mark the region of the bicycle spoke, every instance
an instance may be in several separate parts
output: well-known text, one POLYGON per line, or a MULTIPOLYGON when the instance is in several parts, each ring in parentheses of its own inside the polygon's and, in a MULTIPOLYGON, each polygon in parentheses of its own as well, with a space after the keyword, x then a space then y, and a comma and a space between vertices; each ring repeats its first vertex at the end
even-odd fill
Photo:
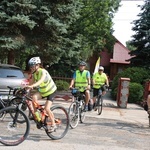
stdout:
POLYGON ((14 146, 19 144, 25 140, 29 133, 29 128, 30 126, 29 121, 25 114, 21 111, 20 110, 16 110, 16 108, 8 107, 7 108, 3 108, 5 109, 0 110, 0 114, 5 113, 4 117, 2 118, 4 119, 0 119, 0 126, 1 130, 0 139, 0 143, 1 143, 8 146, 14 146), (15 115, 16 111, 19 115, 22 115, 26 121, 23 123, 19 123, 17 120, 16 123, 12 117, 11 117, 10 113, 15 115))
MULTIPOLYGON (((55 131, 50 133, 46 130, 47 135, 54 140, 60 139, 64 137, 68 131, 69 127, 69 116, 65 108, 61 106, 57 106, 57 105, 51 108, 51 109, 54 115, 56 122, 58 119, 58 123, 57 121, 56 124, 57 127, 55 131)), ((50 122, 49 117, 46 117, 45 120, 45 124, 47 124, 47 128, 48 130, 50 126, 49 123, 50 122)))
POLYGON ((85 113, 86 113, 84 109, 85 103, 83 100, 82 103, 80 110, 80 122, 83 123, 85 119, 85 113))
POLYGON ((79 113, 78 104, 75 102, 71 103, 71 104, 69 108, 69 112, 68 112, 70 120, 70 124, 71 128, 76 128, 79 122, 79 113))

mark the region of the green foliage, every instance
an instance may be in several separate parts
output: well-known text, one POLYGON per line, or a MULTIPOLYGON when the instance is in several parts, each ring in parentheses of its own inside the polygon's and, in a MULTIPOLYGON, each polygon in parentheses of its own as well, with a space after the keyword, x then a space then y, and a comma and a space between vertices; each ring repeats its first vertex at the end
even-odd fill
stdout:
POLYGON ((129 84, 129 93, 128 102, 131 103, 135 103, 140 104, 140 103, 142 100, 143 95, 143 91, 144 89, 142 85, 138 83, 133 82, 129 84))
POLYGON ((81 1, 83 4, 82 8, 80 12, 81 17, 77 20, 76 27, 76 32, 78 32, 82 34, 84 38, 82 40, 82 51, 84 55, 88 53, 91 54, 91 52, 96 51, 100 52, 99 51, 103 48, 106 47, 107 49, 111 51, 113 48, 113 47, 115 40, 112 35, 113 31, 112 27, 113 25, 112 19, 113 19, 114 14, 117 10, 119 6, 120 0, 113 1, 111 0, 103 0, 99 1, 95 0, 81 0, 81 1))
POLYGON ((127 41, 126 43, 126 47, 131 51, 137 50, 136 49, 132 44, 131 46, 130 41, 127 41))
MULTIPOLYGON (((54 72, 58 71, 62 74, 69 73, 69 75, 73 72, 76 67, 80 59, 86 61, 93 53, 95 50, 98 54, 104 47, 111 51, 113 49, 114 41, 114 37, 112 36, 113 30, 112 28, 113 24, 112 20, 114 15, 118 8, 121 0, 114 0, 116 1, 108 0, 99 1, 95 0, 60 0, 62 1, 54 0, 39 0, 41 1, 21 0, 12 1, 0 0, 0 49, 4 56, 0 56, 0 61, 7 61, 7 56, 10 51, 15 53, 15 64, 21 67, 23 67, 26 61, 26 59, 32 55, 36 55, 40 56, 44 63, 48 63, 52 68, 54 72), (61 64, 63 67, 63 73, 61 68, 57 68, 61 64)), ((7 62, 13 62, 12 60, 7 62)))
POLYGON ((150 79, 150 71, 144 68, 134 67, 130 67, 132 68, 128 68, 122 72, 118 73, 113 80, 112 85, 112 91, 111 93, 114 98, 116 98, 117 94, 117 91, 119 80, 121 77, 124 78, 130 78, 130 82, 133 83, 137 83, 142 85, 143 86, 146 80, 149 79, 150 79))
POLYGON ((57 90, 61 91, 62 90, 66 90, 67 91, 69 87, 69 83, 67 81, 61 80, 56 80, 55 83, 57 87, 57 90))
POLYGON ((60 1, 47 0, 37 1, 25 0, 27 1, 18 1, 20 0, 10 2, 5 0, 1 0, 0 3, 0 49, 5 52, 5 57, 7 57, 9 51, 12 50, 15 52, 16 59, 18 64, 20 64, 18 60, 23 61, 28 57, 29 53, 32 55, 35 54, 39 55, 42 59, 47 62, 51 65, 58 62, 62 56, 67 57, 73 57, 78 54, 71 51, 74 49, 79 47, 79 41, 77 36, 72 36, 70 39, 70 35, 72 31, 68 28, 75 22, 75 20, 79 17, 78 12, 80 8, 79 1, 70 0, 60 1), (23 53, 21 60, 19 55, 23 53))
POLYGON ((139 19, 133 22, 134 26, 132 29, 135 33, 132 37, 133 37, 133 40, 129 44, 136 48, 136 50, 130 52, 131 56, 135 56, 131 58, 131 65, 134 66, 138 66, 148 68, 150 67, 150 12, 150 2, 149 0, 145 0, 145 2, 143 6, 141 8, 141 13, 137 16, 139 16, 139 19))

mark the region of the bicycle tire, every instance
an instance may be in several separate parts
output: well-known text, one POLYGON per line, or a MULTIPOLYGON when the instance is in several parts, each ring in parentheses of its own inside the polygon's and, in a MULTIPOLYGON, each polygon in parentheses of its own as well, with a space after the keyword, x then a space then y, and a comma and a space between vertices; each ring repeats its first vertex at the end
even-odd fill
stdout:
MULTIPOLYGON (((29 112, 30 113, 27 108, 28 108, 26 103, 24 102, 22 102, 22 98, 16 97, 12 99, 11 100, 9 105, 11 106, 15 106, 22 105, 20 109, 28 116, 29 116, 29 112)), ((24 118, 22 118, 21 114, 18 118, 18 122, 23 123, 25 122, 24 118)), ((13 114, 10 114, 12 118, 14 118, 13 114)))
POLYGON ((76 128, 79 123, 79 111, 78 104, 76 102, 72 102, 70 106, 69 105, 68 115, 69 113, 70 122, 70 126, 72 129, 76 128))
POLYGON ((49 133, 47 129, 51 126, 51 123, 48 116, 45 117, 45 119, 44 123, 46 127, 45 131, 46 133, 51 139, 56 140, 63 138, 67 133, 70 125, 68 112, 67 111, 63 106, 56 105, 52 107, 51 106, 51 111, 53 112, 56 122, 57 129, 53 132, 49 133))
POLYGON ((102 111, 102 105, 103 101, 101 95, 99 95, 97 99, 97 107, 98 115, 101 115, 102 111))
POLYGON ((83 123, 85 119, 85 115, 86 111, 84 109, 85 104, 84 100, 82 100, 82 104, 79 111, 80 111, 80 122, 83 123))
POLYGON ((4 144, 2 145, 11 146, 15 146, 23 142, 27 137, 29 133, 30 128, 30 124, 28 118, 24 113, 24 112, 20 110, 16 107, 15 107, 9 106, 11 107, 7 107, 0 110, 0 114, 3 113, 5 113, 5 116, 1 119, 0 120, 0 126, 1 130, 0 139, 0 143, 4 144), (17 121, 10 116, 10 112, 12 115, 12 113, 20 115, 21 114, 24 118, 25 122, 23 123, 21 123, 17 121))
POLYGON ((149 123, 149 128, 150 126, 150 114, 148 115, 149 123))

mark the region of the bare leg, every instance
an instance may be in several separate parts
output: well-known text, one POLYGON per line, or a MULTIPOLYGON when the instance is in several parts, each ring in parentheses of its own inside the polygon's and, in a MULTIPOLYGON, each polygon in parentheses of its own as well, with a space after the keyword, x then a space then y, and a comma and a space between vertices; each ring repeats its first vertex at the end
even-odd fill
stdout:
POLYGON ((37 105, 36 104, 38 103, 38 99, 42 98, 41 97, 38 93, 35 93, 32 97, 32 105, 35 113, 37 105))
POLYGON ((50 108, 52 105, 52 101, 47 100, 45 104, 45 110, 49 117, 52 123, 52 126, 56 125, 55 124, 54 115, 50 109, 50 108))
POLYGON ((85 103, 87 106, 90 99, 90 92, 91 91, 87 90, 85 92, 85 103))
POLYGON ((96 101, 96 97, 97 96, 93 97, 93 103, 97 102, 96 101))

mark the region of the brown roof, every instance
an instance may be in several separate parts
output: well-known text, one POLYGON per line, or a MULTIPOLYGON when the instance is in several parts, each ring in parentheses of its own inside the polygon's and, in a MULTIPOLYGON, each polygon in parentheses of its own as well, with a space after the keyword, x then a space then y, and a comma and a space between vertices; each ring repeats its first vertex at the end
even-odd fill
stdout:
POLYGON ((117 40, 117 41, 114 46, 113 58, 111 59, 110 60, 111 63, 119 63, 126 64, 130 64, 130 62, 129 61, 125 61, 131 58, 130 54, 127 53, 131 52, 121 43, 117 40))

